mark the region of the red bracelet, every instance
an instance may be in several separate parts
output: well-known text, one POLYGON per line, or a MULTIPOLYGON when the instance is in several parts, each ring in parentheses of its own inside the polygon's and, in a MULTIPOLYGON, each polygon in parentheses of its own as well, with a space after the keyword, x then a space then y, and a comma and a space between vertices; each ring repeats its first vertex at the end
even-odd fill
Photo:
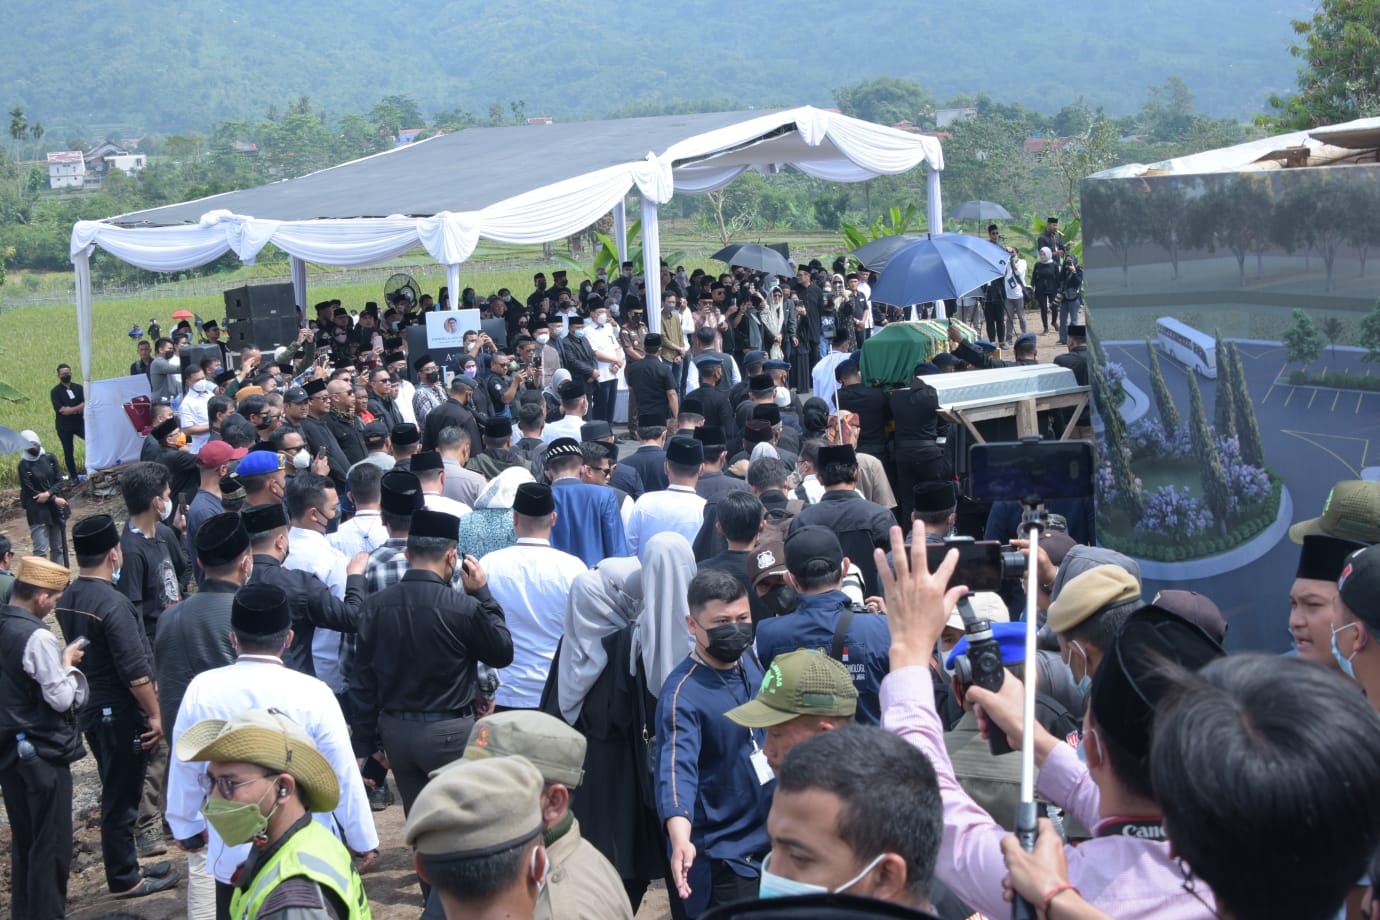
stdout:
POLYGON ((1075 885, 1066 882, 1052 888, 1044 895, 1041 911, 1043 916, 1048 917, 1052 900, 1060 893, 1071 890, 1081 897, 1081 893, 1075 885))

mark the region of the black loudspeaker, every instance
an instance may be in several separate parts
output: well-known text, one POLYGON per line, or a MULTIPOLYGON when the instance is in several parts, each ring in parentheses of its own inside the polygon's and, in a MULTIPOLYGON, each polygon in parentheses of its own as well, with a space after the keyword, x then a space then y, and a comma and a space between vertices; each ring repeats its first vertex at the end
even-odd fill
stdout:
POLYGON ((227 344, 235 351, 251 344, 265 351, 293 342, 299 331, 298 316, 291 283, 246 286, 224 291, 227 344))
POLYGON ((296 308, 292 284, 250 285, 224 291, 225 315, 228 320, 259 320, 277 316, 288 316, 296 318, 296 308))

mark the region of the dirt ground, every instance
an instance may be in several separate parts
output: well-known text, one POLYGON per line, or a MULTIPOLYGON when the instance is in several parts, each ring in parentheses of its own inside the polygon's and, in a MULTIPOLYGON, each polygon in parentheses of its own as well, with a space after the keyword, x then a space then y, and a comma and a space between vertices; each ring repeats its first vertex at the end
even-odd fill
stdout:
MULTIPOLYGON (((94 920, 110 912, 122 911, 145 920, 171 920, 185 916, 185 890, 180 886, 174 891, 131 902, 116 901, 107 894, 101 865, 98 820, 99 785, 91 755, 73 765, 75 846, 69 892, 68 917, 94 920)), ((413 920, 420 915, 421 903, 409 852, 402 844, 403 816, 400 803, 374 816, 382 845, 379 861, 363 876, 374 917, 378 920, 413 920)), ((18 556, 31 552, 27 525, 16 492, 0 494, 0 532, 9 535, 18 556)), ((84 487, 71 497, 72 522, 93 514, 110 513, 122 524, 125 514, 118 494, 92 497, 84 487)), ((670 915, 665 889, 658 882, 648 893, 637 915, 638 920, 662 920, 670 915)), ((0 856, 0 920, 8 919, 9 860, 0 856)), ((1052 335, 1039 337, 1039 361, 1047 364, 1066 349, 1052 335)), ((0 811, 0 855, 9 853, 9 829, 0 811)), ((156 859, 181 859, 175 852, 156 859)))

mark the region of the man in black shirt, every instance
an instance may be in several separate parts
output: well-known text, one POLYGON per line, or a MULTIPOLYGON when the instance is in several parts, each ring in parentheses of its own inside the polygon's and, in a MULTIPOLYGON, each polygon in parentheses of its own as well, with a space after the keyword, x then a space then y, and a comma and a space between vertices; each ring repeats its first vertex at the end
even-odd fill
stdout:
POLYGON ((70 477, 75 480, 79 477, 74 458, 74 437, 85 439, 84 418, 83 414, 85 400, 83 388, 72 382, 72 370, 68 364, 60 364, 57 368, 59 383, 51 389, 50 396, 55 413, 55 427, 63 449, 65 462, 70 477))
POLYGON ((796 333, 791 340, 795 349, 792 361, 795 374, 795 389, 801 392, 812 392, 811 370, 821 357, 821 321, 824 300, 822 288, 813 281, 810 270, 806 265, 797 269, 797 279, 793 287, 797 305, 796 333))
MULTIPOLYGON (((727 573, 749 589, 748 571, 749 559, 762 527, 765 510, 761 501, 750 490, 728 492, 716 504, 716 518, 713 526, 727 547, 722 551, 697 563, 697 573, 712 569, 727 573)), ((767 615, 755 590, 747 590, 750 607, 755 623, 767 615)))
POLYGON ((715 426, 722 430, 728 438, 735 438, 737 429, 727 393, 720 385, 724 371, 721 354, 708 352, 696 357, 695 361, 700 387, 692 392, 699 400, 702 407, 701 412, 707 425, 715 426))
POLYGON ((648 333, 644 340, 645 357, 629 363, 625 370, 625 377, 629 390, 628 417, 633 420, 643 413, 662 415, 667 418, 673 418, 679 413, 679 402, 676 375, 673 368, 661 358, 662 336, 657 333, 648 333))
POLYGON ((886 426, 892 417, 886 393, 878 387, 864 385, 858 363, 850 360, 838 366, 837 371, 841 387, 837 392, 838 408, 858 414, 860 427, 857 449, 886 462, 886 426))
POLYGON ((284 665, 307 675, 316 676, 311 649, 315 629, 319 627, 345 633, 355 633, 364 608, 365 579, 363 574, 368 562, 368 555, 360 552, 348 562, 344 599, 336 599, 324 583, 307 571, 283 568, 282 562, 287 556, 289 521, 286 510, 281 503, 245 506, 241 514, 250 537, 253 562, 248 584, 268 584, 282 589, 289 599, 294 640, 282 655, 284 665))
POLYGON ((138 360, 130 365, 130 376, 148 375, 150 366, 152 362, 152 344, 147 340, 140 340, 137 345, 138 360))
POLYGON ((481 434, 474 412, 469 408, 476 385, 473 379, 463 374, 455 374, 449 386, 447 401, 427 414, 423 429, 422 450, 434 450, 441 431, 449 427, 459 427, 469 435, 471 440, 471 456, 478 456, 483 450, 481 434))
MULTIPOLYGON (((915 486, 922 482, 952 480, 952 468, 943 447, 936 441, 942 432, 947 432, 947 425, 938 418, 938 393, 917 373, 910 388, 895 390, 889 397, 891 413, 895 420, 894 453, 897 476, 896 494, 899 501, 902 520, 910 520, 915 486)), ((917 365, 916 372, 923 370, 917 365)))
POLYGON ((398 583, 371 596, 358 638, 349 691, 353 741, 357 756, 366 757, 386 749, 407 813, 432 771, 460 757, 474 721, 478 693, 476 664, 481 661, 499 669, 512 663, 513 643, 500 606, 490 595, 483 570, 474 556, 460 556, 457 547, 458 518, 423 508, 413 513, 406 545, 410 568, 398 583), (458 566, 466 594, 457 593, 450 584, 458 566))
POLYGON ((96 758, 101 785, 101 828, 102 854, 108 888, 114 894, 125 897, 142 896, 175 887, 179 879, 167 862, 141 870, 135 836, 148 754, 158 748, 163 732, 146 640, 131 602, 113 586, 114 575, 124 564, 120 533, 110 515, 101 514, 81 520, 73 527, 72 541, 79 569, 78 577, 59 598, 54 614, 67 641, 87 640, 82 667, 89 689, 87 701, 79 716, 80 726, 96 758), (131 745, 138 741, 139 753, 131 756, 131 745))
POLYGON ((181 601, 190 570, 183 552, 180 534, 173 528, 180 525, 180 515, 174 516, 168 471, 162 464, 140 462, 129 467, 120 475, 120 487, 129 517, 120 536, 122 568, 116 587, 134 605, 151 650, 158 620, 164 610, 181 601), (171 519, 174 527, 163 522, 171 519))

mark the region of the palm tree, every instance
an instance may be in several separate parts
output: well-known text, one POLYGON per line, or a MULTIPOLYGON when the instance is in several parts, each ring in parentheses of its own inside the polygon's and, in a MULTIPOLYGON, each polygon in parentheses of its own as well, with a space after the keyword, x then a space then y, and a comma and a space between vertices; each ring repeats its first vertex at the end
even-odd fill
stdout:
POLYGON ((16 107, 10 111, 10 121, 9 132, 12 138, 17 142, 27 139, 29 135, 28 125, 24 110, 20 107, 16 107))

